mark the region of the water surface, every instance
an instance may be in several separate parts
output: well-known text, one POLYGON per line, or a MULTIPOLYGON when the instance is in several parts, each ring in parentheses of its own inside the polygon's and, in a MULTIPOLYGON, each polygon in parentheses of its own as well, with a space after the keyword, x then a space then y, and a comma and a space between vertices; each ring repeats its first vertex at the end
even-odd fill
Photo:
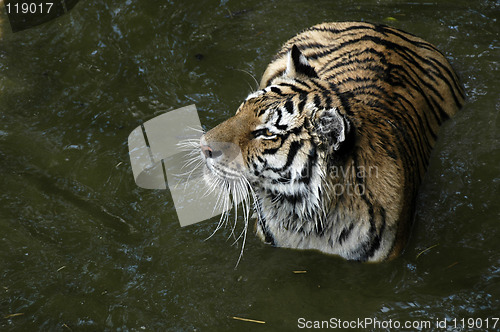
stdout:
POLYGON ((108 1, 82 0, 65 16, 26 31, 11 33, 5 14, 1 22, 0 51, 0 330, 13 330, 222 331, 247 330, 288 331, 297 327, 299 317, 312 320, 375 318, 381 321, 432 321, 448 319, 448 330, 453 330, 452 320, 497 318, 500 312, 499 171, 499 30, 500 7, 496 1, 278 1, 108 1), (416 222, 407 249, 401 257, 387 264, 359 264, 316 253, 270 248, 252 235, 248 236, 244 256, 235 270, 241 247, 232 245, 229 228, 204 241, 216 227, 217 218, 181 229, 168 191, 142 189, 135 186, 128 157, 127 136, 136 126, 164 112, 195 103, 204 126, 210 128, 232 115, 245 96, 256 87, 255 83, 281 44, 299 31, 322 21, 362 20, 393 25, 433 42, 453 63, 468 93, 468 102, 460 112, 443 126, 417 203, 416 222), (233 320, 234 316, 266 321, 262 324, 233 320))

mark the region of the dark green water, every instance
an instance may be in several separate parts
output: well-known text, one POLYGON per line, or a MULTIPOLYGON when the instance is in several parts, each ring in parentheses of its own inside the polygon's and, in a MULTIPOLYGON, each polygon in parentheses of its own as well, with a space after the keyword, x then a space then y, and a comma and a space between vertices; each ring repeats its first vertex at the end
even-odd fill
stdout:
POLYGON ((31 331, 143 331, 286 331, 297 329, 299 317, 312 320, 375 318, 381 321, 431 321, 436 331, 435 320, 448 319, 448 331, 467 319, 480 319, 483 329, 500 315, 499 124, 500 5, 495 1, 305 1, 103 1, 81 0, 71 12, 55 20, 23 32, 11 33, 6 15, 2 12, 0 44, 0 330, 31 331), (204 241, 216 227, 216 218, 181 229, 168 191, 141 189, 135 186, 128 157, 127 136, 135 127, 163 112, 196 103, 203 124, 210 128, 231 115, 256 84, 246 71, 259 78, 278 46, 300 30, 322 21, 362 20, 389 24, 413 33, 435 44, 450 59, 467 89, 468 102, 458 115, 443 126, 418 202, 415 228, 405 253, 393 262, 375 265, 359 264, 315 253, 270 248, 249 234, 242 262, 234 269, 241 248, 232 245, 229 228, 204 241), (266 321, 261 324, 233 320, 234 316, 266 321))

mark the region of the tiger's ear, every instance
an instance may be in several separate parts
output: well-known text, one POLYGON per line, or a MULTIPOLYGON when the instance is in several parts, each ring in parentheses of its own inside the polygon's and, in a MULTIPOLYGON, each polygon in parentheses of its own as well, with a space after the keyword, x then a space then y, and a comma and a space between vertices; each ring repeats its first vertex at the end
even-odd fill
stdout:
POLYGON ((300 76, 305 76, 309 77, 318 78, 317 74, 313 67, 310 65, 305 56, 304 56, 296 45, 293 45, 292 49, 288 54, 288 58, 286 72, 285 70, 284 76, 292 78, 297 78, 300 76))
POLYGON ((336 108, 317 111, 314 117, 314 129, 322 144, 324 144, 329 153, 339 150, 343 144, 348 138, 351 131, 351 125, 349 120, 344 115, 340 114, 336 108))

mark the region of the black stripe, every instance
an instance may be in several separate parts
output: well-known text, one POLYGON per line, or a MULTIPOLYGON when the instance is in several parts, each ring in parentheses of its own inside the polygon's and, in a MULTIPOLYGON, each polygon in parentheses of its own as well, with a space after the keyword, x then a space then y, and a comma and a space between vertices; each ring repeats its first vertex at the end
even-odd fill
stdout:
POLYGON ((313 98, 313 102, 316 107, 319 108, 320 108, 322 103, 321 104, 321 99, 319 95, 315 94, 313 98))
POLYGON ((399 114, 396 112, 391 112, 390 106, 378 105, 377 108, 384 110, 389 114, 391 114, 396 121, 389 123, 389 127, 390 131, 394 133, 398 136, 404 138, 400 143, 405 143, 407 147, 406 151, 408 151, 420 162, 416 165, 418 169, 419 174, 422 175, 425 170, 427 162, 427 157, 425 153, 422 149, 422 145, 417 140, 416 142, 417 136, 416 130, 418 132, 411 120, 408 118, 407 114, 399 114), (408 129, 410 133, 407 132, 408 129), (399 124, 402 123, 402 126, 399 124))
MULTIPOLYGON (((420 177, 425 171, 426 162, 427 158, 424 152, 422 151, 421 146, 416 139, 416 133, 413 126, 410 124, 410 120, 408 118, 405 114, 401 114, 393 113, 396 121, 388 125, 392 133, 399 138, 398 142, 404 143, 406 147, 405 151, 411 155, 410 160, 415 161, 415 159, 419 162, 415 164, 420 177)), ((382 109, 384 107, 381 105, 382 109)))
POLYGON ((275 148, 272 148, 264 149, 262 153, 264 154, 268 154, 271 155, 276 153, 281 148, 282 144, 281 145, 275 148))
POLYGON ((288 83, 280 83, 279 86, 286 86, 290 88, 293 91, 299 94, 307 94, 308 92, 304 90, 301 89, 295 85, 288 83))
POLYGON ((281 90, 277 87, 275 86, 273 86, 269 89, 273 92, 281 96, 283 96, 283 94, 281 90))
MULTIPOLYGON (((421 86, 414 80, 413 75, 410 75, 407 70, 403 67, 399 65, 393 65, 396 72, 401 72, 405 75, 403 76, 406 80, 406 83, 410 84, 410 86, 422 96, 433 116, 433 117, 438 124, 439 125, 441 125, 442 121, 434 111, 434 107, 429 99, 428 95, 423 91, 421 86)), ((414 72, 412 73, 418 77, 418 75, 414 72)), ((423 112, 424 115, 427 112, 423 112)), ((410 67, 409 69, 413 71, 410 67)))
MULTIPOLYGON (((408 67, 414 74, 417 79, 437 96, 443 101, 444 99, 442 95, 438 92, 435 86, 425 81, 423 78, 428 78, 432 80, 435 84, 439 84, 433 76, 428 69, 424 68, 416 61, 413 59, 418 55, 411 50, 408 49, 404 50, 402 46, 401 48, 404 53, 402 54, 398 52, 396 53, 399 55, 409 63, 412 65, 408 67), (415 72, 414 68, 418 69, 422 73, 420 74, 415 72), (411 55, 407 54, 407 51, 414 53, 411 55)), ((443 80, 443 78, 434 66, 431 66, 434 70, 431 72, 435 75, 439 77, 443 80)), ((451 90, 451 85, 450 87, 448 83, 448 85, 451 90)), ((421 62, 423 59, 421 57, 421 62)))
POLYGON ((296 78, 294 78, 294 82, 298 83, 304 86, 309 89, 311 89, 311 86, 306 82, 296 78))
MULTIPOLYGON (((397 52, 399 55, 409 62, 420 71, 423 75, 418 75, 411 66, 410 69, 415 75, 425 86, 431 90, 442 100, 444 100, 441 94, 437 91, 433 85, 430 85, 421 78, 426 77, 432 80, 434 83, 439 84, 433 76, 431 75, 429 70, 424 68, 418 63, 414 59, 416 58, 422 62, 426 64, 433 69, 432 73, 447 85, 454 98, 457 105, 461 105, 455 94, 454 90, 449 81, 439 70, 439 68, 447 72, 450 77, 453 78, 453 76, 448 67, 444 65, 440 62, 435 59, 431 58, 424 58, 414 51, 404 46, 395 44, 391 42, 387 42, 388 44, 393 45, 395 49, 403 52, 404 53, 397 52)), ((447 115, 442 119, 447 119, 449 116, 444 112, 442 113, 447 115)), ((453 83, 457 84, 457 82, 453 79, 453 83)), ((458 90, 460 90, 457 86, 458 90)))
POLYGON ((306 94, 302 94, 298 96, 300 101, 298 105, 297 106, 298 112, 301 113, 303 112, 305 105, 307 101, 307 96, 306 94))
POLYGON ((378 98, 373 101, 385 101, 390 100, 388 91, 381 85, 377 79, 365 78, 358 78, 354 77, 352 78, 348 78, 342 81, 342 83, 350 82, 359 83, 366 83, 361 85, 361 84, 349 89, 349 93, 356 97, 353 98, 359 99, 359 95, 362 93, 370 94, 378 98), (373 83, 367 84, 369 82, 373 83))
POLYGON ((340 245, 342 245, 343 242, 349 238, 354 227, 354 225, 352 222, 349 226, 344 228, 341 232, 337 240, 340 245))
POLYGON ((294 205, 295 205, 302 202, 304 198, 304 196, 300 193, 291 194, 291 195, 284 193, 280 193, 280 198, 281 198, 289 203, 289 204, 294 205))
POLYGON ((344 52, 340 53, 336 53, 336 56, 330 60, 331 66, 329 67, 325 67, 322 72, 329 72, 330 67, 334 67, 337 63, 343 64, 346 60, 339 61, 344 57, 348 55, 348 58, 354 58, 353 62, 356 61, 357 57, 366 53, 376 56, 372 61, 374 62, 378 62, 384 65, 388 65, 387 61, 384 54, 370 47, 358 50, 348 50, 344 52))
POLYGON ((363 83, 369 82, 380 83, 380 78, 376 77, 346 77, 346 78, 340 81, 338 81, 335 83, 339 86, 345 85, 345 83, 350 82, 360 83, 365 82, 363 83))
POLYGON ((262 203, 260 199, 258 199, 254 202, 257 204, 255 204, 258 216, 258 220, 259 224, 261 227, 264 234, 265 239, 265 243, 269 244, 276 247, 276 243, 274 238, 272 234, 267 226, 265 217, 263 216, 262 207, 262 203))
MULTIPOLYGON (((366 66, 360 67, 360 69, 371 70, 377 72, 385 72, 388 67, 386 63, 384 67, 377 63, 385 64, 380 61, 380 62, 375 59, 371 58, 368 58, 360 60, 356 59, 352 59, 347 61, 341 61, 334 63, 330 66, 323 69, 320 73, 328 73, 327 78, 332 77, 336 75, 339 75, 346 72, 346 71, 341 72, 337 72, 334 74, 330 74, 334 69, 338 69, 342 67, 349 66, 353 64, 373 64, 370 66, 366 66)), ((356 71, 359 69, 354 67, 353 70, 351 66, 351 70, 347 71, 356 71)))
POLYGON ((414 112, 418 122, 418 126, 414 121, 412 114, 404 113, 405 109, 400 99, 396 99, 396 101, 401 107, 402 116, 406 119, 408 123, 413 135, 417 141, 417 145, 419 149, 420 153, 423 157, 424 169, 426 169, 430 152, 432 146, 429 142, 426 133, 428 130, 424 128, 420 117, 416 110, 414 112))
MULTIPOLYGON (((302 38, 297 38, 293 39, 292 54, 292 58, 293 56, 293 46, 297 46, 297 48, 301 51, 302 51, 315 48, 324 48, 326 45, 323 44, 318 42, 312 41, 312 39, 307 36, 303 36, 302 38)), ((299 58, 295 59, 298 60, 298 59, 299 58)), ((290 50, 289 48, 288 51, 290 50)))
POLYGON ((388 95, 385 89, 382 87, 378 85, 371 84, 369 85, 357 86, 357 87, 351 90, 351 92, 355 93, 357 99, 359 100, 361 95, 368 95, 376 98, 368 100, 367 99, 366 104, 369 106, 374 104, 375 103, 387 102, 387 99, 388 95), (382 92, 384 93, 379 93, 382 92))
POLYGON ((431 96, 429 96, 430 99, 433 104, 435 104, 435 106, 434 111, 437 107, 437 110, 439 113, 441 119, 441 123, 450 117, 451 116, 447 114, 442 107, 442 104, 438 102, 431 96))
POLYGON ((309 82, 317 88, 317 90, 330 92, 327 86, 320 85, 324 82, 319 80, 314 79, 309 82))
POLYGON ((299 150, 303 145, 303 143, 298 141, 293 141, 290 145, 288 153, 286 162, 284 166, 282 168, 283 170, 289 167, 293 162, 293 161, 299 150))
POLYGON ((366 24, 368 25, 353 25, 346 28, 341 29, 337 29, 330 27, 319 27, 315 26, 308 29, 305 31, 318 31, 329 32, 335 34, 339 34, 355 30, 374 30, 374 26, 370 24, 366 24))
POLYGON ((364 257, 360 260, 365 261, 372 257, 375 253, 380 247, 382 235, 385 230, 386 224, 386 216, 385 209, 381 207, 380 208, 380 216, 381 220, 380 223, 379 230, 380 231, 376 232, 376 228, 375 221, 370 221, 371 227, 370 226, 370 231, 374 230, 374 234, 372 239, 371 244, 366 252, 364 257))
POLYGON ((331 109, 332 107, 332 100, 329 94, 325 91, 324 94, 324 105, 325 109, 331 109))
POLYGON ((275 111, 278 115, 278 117, 275 123, 274 124, 275 127, 280 130, 284 130, 283 131, 288 129, 288 126, 286 125, 281 125, 280 122, 282 118, 282 113, 281 109, 276 109, 275 111))
MULTIPOLYGON (((447 73, 450 77, 457 90, 458 90, 461 95, 461 90, 458 85, 457 81, 455 80, 453 75, 447 67, 440 62, 435 59, 431 58, 422 58, 420 59, 434 69, 431 73, 437 77, 444 83, 445 83, 452 95, 457 106, 461 107, 461 103, 456 95, 456 91, 452 86, 449 80, 439 71, 439 67, 447 73), (437 66, 433 65, 434 62, 437 66)), ((415 73, 417 78, 426 77, 431 79, 435 84, 439 85, 440 83, 436 81, 429 71, 425 69, 420 66, 417 66, 423 74, 422 76, 415 73)), ((428 84, 420 78, 420 81, 436 94, 441 100, 444 100, 440 93, 438 93, 434 86, 428 84)), ((411 57, 402 57, 406 60, 411 61, 411 57)), ((445 113, 443 113, 447 115, 443 118, 446 119, 450 117, 445 113)), ((415 56, 416 52, 412 55, 415 56)))
POLYGON ((457 80, 456 75, 445 65, 435 59, 431 58, 428 59, 433 62, 437 62, 437 65, 440 67, 447 73, 451 80, 455 88, 455 89, 452 88, 449 80, 444 77, 445 76, 440 75, 440 78, 447 84, 451 91, 456 104, 461 108, 462 104, 458 99, 456 95, 456 91, 458 91, 462 100, 465 97, 464 92, 457 80))
POLYGON ((290 99, 289 99, 285 102, 284 106, 285 110, 290 114, 293 114, 294 112, 293 101, 290 99))
MULTIPOLYGON (((367 205, 369 218, 369 224, 370 224, 368 240, 360 245, 361 252, 358 260, 363 262, 368 260, 372 256, 374 255, 374 250, 370 257, 370 248, 378 248, 380 245, 380 239, 377 240, 376 227, 374 217, 375 219, 374 213, 373 206, 364 193, 361 197, 367 205)), ((357 163, 354 164, 357 170, 357 163)))
POLYGON ((316 164, 318 157, 317 151, 315 146, 312 144, 311 148, 309 151, 307 162, 301 172, 301 176, 299 180, 300 183, 304 183, 305 185, 309 185, 311 178, 313 168, 316 164))
MULTIPOLYGON (((424 114, 425 126, 422 122, 422 118, 413 105, 406 97, 398 93, 394 93, 397 102, 401 103, 401 99, 402 100, 410 107, 417 118, 422 132, 426 133, 428 132, 430 133, 433 140, 433 142, 432 143, 428 142, 427 138, 426 139, 428 145, 432 147, 437 138, 437 134, 435 133, 428 120, 424 112, 423 116, 424 114)), ((402 105, 403 109, 405 109, 406 108, 402 105)), ((425 136, 426 138, 428 136, 426 134, 425 136)))
POLYGON ((284 173, 280 174, 279 173, 280 177, 276 180, 278 182, 276 183, 287 184, 291 183, 291 171, 289 170, 284 173))
POLYGON ((353 115, 349 102, 349 99, 352 99, 353 95, 349 91, 342 93, 340 93, 338 86, 330 82, 329 81, 329 86, 339 100, 345 112, 349 115, 353 115))
POLYGON ((404 31, 395 29, 384 25, 379 25, 384 28, 382 29, 385 34, 389 33, 400 38, 409 43, 421 48, 423 48, 440 53, 441 53, 435 46, 423 40, 416 36, 404 31), (420 41, 412 40, 407 37, 407 36, 411 36, 420 39, 420 41))
MULTIPOLYGON (((420 157, 424 164, 424 170, 428 156, 426 152, 422 150, 424 148, 423 141, 420 134, 422 133, 421 131, 425 129, 420 126, 421 130, 418 129, 412 118, 411 113, 405 111, 405 110, 401 103, 400 104, 402 108, 399 113, 394 111, 395 107, 396 108, 392 100, 388 101, 387 105, 380 102, 383 100, 377 100, 370 105, 374 107, 374 110, 379 109, 383 110, 382 114, 385 113, 391 118, 395 119, 395 123, 390 122, 390 129, 392 130, 397 129, 402 132, 404 137, 406 137, 406 129, 409 129, 411 133, 411 138, 416 140, 415 144, 418 149, 418 153, 420 157), (397 125, 402 122, 404 122, 404 126, 405 127, 401 128, 397 125)), ((417 117, 419 117, 418 113, 414 110, 417 117)), ((428 142, 426 138, 426 145, 428 148, 428 142)))
POLYGON ((318 95, 314 95, 314 102, 317 107, 322 107, 326 109, 329 109, 333 107, 331 106, 332 102, 331 97, 332 91, 325 87, 320 84, 320 81, 315 80, 311 80, 311 82, 321 93, 324 99, 322 103, 318 95))
MULTIPOLYGON (((303 145, 303 143, 298 141, 293 141, 290 145, 289 150, 287 155, 287 159, 284 166, 280 168, 269 167, 267 168, 275 172, 282 172, 288 168, 293 162, 299 150, 303 145)), ((268 153, 265 149, 263 153, 268 154, 274 154, 275 152, 268 153)), ((271 150, 275 150, 273 149, 268 149, 271 150)), ((276 151, 278 150, 277 148, 276 151)))
MULTIPOLYGON (((290 42, 289 46, 281 50, 276 56, 276 59, 288 53, 294 44, 302 50, 306 50, 308 47, 313 48, 324 48, 325 45, 317 43, 310 43, 309 41, 311 40, 309 36, 304 35, 305 32, 310 31, 317 31, 328 32, 332 33, 336 35, 340 34, 344 34, 343 37, 351 35, 353 36, 357 36, 360 34, 357 32, 346 34, 346 32, 350 32, 356 30, 374 30, 374 26, 370 24, 365 25, 351 26, 343 29, 337 29, 329 27, 312 27, 305 30, 301 33, 294 37, 290 42), (304 41, 306 43, 300 43, 304 41)), ((310 58, 309 54, 307 57, 310 58)))

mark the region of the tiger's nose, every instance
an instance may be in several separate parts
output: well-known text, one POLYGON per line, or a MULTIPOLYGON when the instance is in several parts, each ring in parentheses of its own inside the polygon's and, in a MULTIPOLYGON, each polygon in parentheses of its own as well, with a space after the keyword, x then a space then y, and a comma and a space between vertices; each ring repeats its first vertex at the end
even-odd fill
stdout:
POLYGON ((206 158, 212 158, 213 154, 213 150, 207 145, 201 145, 201 148, 202 152, 206 158))
POLYGON ((202 152, 206 158, 216 158, 222 155, 222 151, 213 149, 209 146, 204 144, 201 144, 201 148, 202 152))

